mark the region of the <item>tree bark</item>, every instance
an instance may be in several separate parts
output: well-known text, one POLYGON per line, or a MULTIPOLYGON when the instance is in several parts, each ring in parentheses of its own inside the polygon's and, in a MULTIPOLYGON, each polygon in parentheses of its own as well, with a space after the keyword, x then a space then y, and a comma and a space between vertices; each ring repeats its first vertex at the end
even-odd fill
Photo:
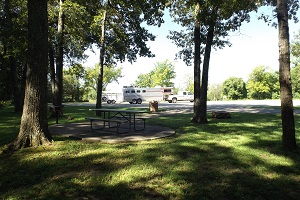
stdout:
MULTIPOLYGON (((102 106, 102 99, 103 81, 103 70, 104 66, 105 48, 105 29, 106 15, 106 11, 104 11, 104 13, 102 21, 102 31, 100 41, 100 58, 99 73, 97 87, 97 95, 96 108, 101 108, 102 106)), ((96 115, 99 116, 101 115, 101 112, 96 112, 96 115)))
POLYGON ((47 7, 47 0, 28 0, 28 63, 26 77, 26 85, 23 112, 21 120, 20 131, 18 136, 10 146, 13 149, 17 149, 45 144, 49 144, 52 138, 48 129, 47 112, 47 100, 46 96, 47 92, 47 79, 48 57, 47 43, 48 39, 47 7))
POLYGON ((55 72, 54 51, 53 46, 52 48, 51 44, 47 44, 49 45, 49 63, 50 67, 49 65, 50 71, 49 69, 50 73, 51 84, 52 98, 52 102, 54 105, 56 101, 55 99, 56 97, 55 92, 56 94, 55 86, 56 88, 55 76, 55 72))
POLYGON ((210 59, 211 49, 212 44, 214 35, 214 27, 215 27, 214 23, 210 25, 207 35, 206 44, 205 49, 203 66, 202 79, 201 89, 200 104, 200 114, 199 123, 204 124, 208 122, 207 117, 207 98, 208 80, 208 76, 210 59))
POLYGON ((9 62, 11 74, 11 81, 12 85, 11 85, 13 93, 13 100, 14 104, 15 112, 21 112, 22 110, 23 103, 22 102, 23 99, 22 98, 21 92, 19 88, 19 85, 21 84, 18 84, 19 80, 17 70, 17 63, 15 62, 15 58, 13 56, 9 56, 9 62))
POLYGON ((62 106, 63 96, 63 59, 64 51, 63 53, 64 35, 64 14, 62 6, 63 6, 63 0, 59 0, 59 7, 60 5, 58 20, 58 28, 57 32, 58 42, 57 49, 56 68, 55 87, 55 96, 54 101, 55 99, 54 105, 57 106, 62 106))
POLYGON ((295 135, 295 127, 293 106, 292 87, 291 83, 290 68, 290 53, 289 36, 288 15, 287 0, 277 0, 277 14, 279 29, 279 71, 280 91, 281 107, 282 129, 283 132, 282 137, 282 141, 283 149, 289 151, 294 151, 297 147, 295 135))
POLYGON ((197 20, 196 19, 194 30, 194 49, 195 53, 194 62, 194 114, 192 120, 193 123, 199 123, 200 121, 200 95, 201 97, 200 87, 201 77, 200 79, 201 71, 200 67, 201 61, 201 56, 200 58, 201 53, 201 49, 200 32, 200 22, 197 20))

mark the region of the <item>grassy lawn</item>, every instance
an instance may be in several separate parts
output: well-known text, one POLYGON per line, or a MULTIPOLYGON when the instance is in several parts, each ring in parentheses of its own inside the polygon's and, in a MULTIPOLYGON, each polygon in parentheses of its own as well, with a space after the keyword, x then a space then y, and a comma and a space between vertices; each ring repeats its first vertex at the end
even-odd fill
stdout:
MULTIPOLYGON (((281 150, 281 122, 280 115, 232 113, 232 118, 224 120, 209 119, 210 124, 202 125, 190 124, 191 114, 182 114, 162 117, 149 120, 152 125, 158 124, 173 128, 176 132, 176 136, 167 138, 149 141, 114 144, 105 144, 97 142, 70 140, 57 136, 51 146, 23 149, 11 155, 0 154, 0 199, 140 199, 264 199, 300 199, 300 151, 286 155, 281 150)), ((14 114, 12 108, 1 108, 0 113, 0 150, 17 137, 20 121, 20 114, 14 114)), ((67 106, 64 111, 65 117, 59 120, 60 124, 81 121, 90 114, 87 107, 77 107, 67 106)), ((300 116, 296 116, 297 143, 300 144, 300 116)), ((55 119, 49 119, 50 125, 55 123, 55 119)))

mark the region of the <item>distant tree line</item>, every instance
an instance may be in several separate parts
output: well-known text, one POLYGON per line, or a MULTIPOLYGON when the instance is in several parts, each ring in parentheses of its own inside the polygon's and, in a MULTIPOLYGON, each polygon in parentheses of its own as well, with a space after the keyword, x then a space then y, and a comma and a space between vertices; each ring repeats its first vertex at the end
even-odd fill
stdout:
MULTIPOLYGON (((221 100, 226 99, 230 100, 245 99, 280 99, 279 71, 273 71, 267 66, 259 66, 254 68, 248 78, 247 82, 244 82, 242 78, 236 77, 231 77, 226 80, 220 84, 213 84, 209 86, 208 91, 208 100, 221 100)), ((293 96, 296 100, 300 98, 300 29, 291 44, 291 48, 292 62, 291 72, 292 88, 293 96)))
MULTIPOLYGON (((266 66, 259 66, 253 69, 246 82, 240 77, 231 77, 225 80, 223 83, 210 85, 208 89, 208 100, 228 100, 251 99, 261 100, 268 99, 279 99, 279 72, 272 70, 266 66)), ((300 81, 299 77, 300 69, 300 64, 291 69, 291 73, 293 85, 293 93, 295 99, 300 98, 300 81)))
MULTIPOLYGON (((78 102, 83 101, 96 100, 97 92, 97 85, 99 70, 99 64, 94 64, 96 65, 90 67, 86 67, 80 64, 75 64, 63 70, 63 89, 64 87, 63 94, 63 102, 73 102, 77 101, 78 102)), ((118 78, 122 77, 122 67, 116 67, 109 65, 104 68, 103 89, 105 91, 108 84, 114 82, 118 82, 118 78)), ((52 94, 51 88, 48 88, 48 100, 51 101, 53 93, 52 94)))
POLYGON ((250 74, 247 82, 244 82, 242 78, 235 77, 231 77, 225 80, 222 85, 222 93, 221 99, 231 100, 246 99, 246 98, 251 99, 279 99, 279 76, 278 71, 272 71, 269 67, 265 66, 259 66, 255 68, 250 74))

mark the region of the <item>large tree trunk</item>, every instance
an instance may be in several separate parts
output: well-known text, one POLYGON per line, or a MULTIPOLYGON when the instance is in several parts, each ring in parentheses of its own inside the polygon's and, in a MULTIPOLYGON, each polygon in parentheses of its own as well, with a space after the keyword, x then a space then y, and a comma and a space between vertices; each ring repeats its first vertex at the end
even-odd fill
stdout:
POLYGON ((196 19, 194 30, 194 48, 195 52, 194 63, 194 114, 191 122, 198 123, 200 122, 200 95, 201 97, 200 90, 200 84, 201 78, 200 80, 201 71, 200 67, 201 61, 201 56, 200 58, 201 53, 201 49, 200 32, 200 22, 197 20, 196 19))
MULTIPOLYGON (((96 108, 101 108, 102 106, 102 99, 103 81, 103 74, 105 50, 105 27, 106 15, 106 11, 104 11, 104 13, 102 21, 102 31, 100 41, 100 66, 98 79, 97 88, 97 95, 96 108)), ((96 112, 96 113, 99 117, 101 114, 101 112, 96 112)))
POLYGON ((62 6, 63 6, 63 0, 59 0, 59 7, 60 5, 58 20, 58 28, 57 32, 58 42, 57 49, 56 68, 55 87, 55 99, 54 97, 55 102, 52 104, 55 106, 59 106, 61 109, 63 98, 63 59, 64 51, 63 53, 64 35, 64 14, 62 6))
POLYGON ((289 36, 288 15, 287 0, 277 0, 277 14, 279 29, 279 71, 280 91, 281 107, 282 129, 283 133, 282 138, 282 143, 284 150, 292 151, 297 148, 295 134, 295 128, 293 106, 292 89, 290 71, 290 53, 289 36))
POLYGON ((28 63, 26 77, 26 84, 24 104, 19 134, 15 141, 11 144, 10 148, 17 149, 45 144, 49 144, 51 140, 51 135, 48 129, 47 112, 47 100, 46 96, 47 90, 47 81, 48 53, 47 46, 48 34, 47 11, 47 0, 28 0, 28 63))
POLYGON ((208 76, 210 59, 211 49, 212 44, 214 35, 214 24, 209 27, 209 29, 207 35, 206 45, 205 50, 203 66, 202 79, 201 89, 200 106, 200 116, 199 123, 204 124, 208 122, 207 117, 207 98, 208 80, 208 76))

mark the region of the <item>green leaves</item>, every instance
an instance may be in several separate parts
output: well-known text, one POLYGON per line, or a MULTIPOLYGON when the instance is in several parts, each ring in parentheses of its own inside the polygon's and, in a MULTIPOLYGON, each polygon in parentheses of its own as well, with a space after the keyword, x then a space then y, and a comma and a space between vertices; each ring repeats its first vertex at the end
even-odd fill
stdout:
POLYGON ((154 86, 170 87, 174 85, 174 82, 173 84, 172 79, 174 79, 176 75, 175 72, 175 67, 172 63, 167 60, 164 60, 166 61, 156 63, 153 70, 148 73, 144 74, 140 74, 138 77, 138 80, 135 81, 135 86, 140 87, 156 87, 154 86))
MULTIPOLYGON (((111 65, 112 66, 104 66, 103 72, 104 70, 103 83, 103 90, 105 91, 106 88, 108 84, 114 82, 118 82, 118 78, 124 77, 122 75, 122 68, 117 68, 111 65)), ((85 85, 85 87, 90 89, 91 90, 97 91, 97 84, 99 73, 99 64, 97 64, 92 68, 88 68, 84 77, 85 85)))
POLYGON ((292 85, 293 95, 296 98, 300 98, 300 31, 299 29, 298 34, 295 35, 294 38, 293 42, 291 44, 291 52, 293 60, 294 67, 291 70, 292 85))
POLYGON ((209 27, 214 27, 214 38, 212 44, 214 48, 223 48, 231 45, 227 38, 229 32, 237 30, 242 24, 242 22, 249 22, 249 12, 256 9, 257 5, 253 2, 230 0, 220 1, 216 0, 202 1, 195 1, 191 0, 187 1, 179 0, 174 0, 170 6, 170 14, 176 23, 180 24, 185 30, 183 31, 170 31, 170 36, 167 37, 172 40, 181 49, 176 56, 184 61, 187 65, 191 65, 194 58, 194 34, 193 34, 195 23, 200 23, 200 42, 201 53, 202 55, 205 43, 206 45, 207 35, 209 27))
POLYGON ((298 63, 299 64, 291 69, 292 86, 293 94, 294 98, 300 98, 300 64, 298 63))
POLYGON ((279 96, 279 76, 278 72, 276 72, 272 71, 269 67, 263 66, 259 66, 255 68, 249 76, 247 87, 248 93, 250 98, 257 99, 267 99, 278 98, 279 96))
POLYGON ((293 43, 292 41, 291 46, 291 53, 293 57, 294 58, 296 63, 295 63, 296 65, 300 63, 300 28, 298 31, 298 35, 297 33, 294 37, 293 43))
POLYGON ((104 9, 106 13, 106 23, 104 24, 105 34, 105 39, 104 43, 105 49, 105 63, 107 65, 116 63, 117 61, 122 62, 126 60, 133 63, 137 58, 137 56, 146 57, 152 57, 154 56, 145 42, 154 40, 155 36, 148 32, 143 25, 144 21, 148 25, 159 25, 164 22, 162 18, 164 6, 164 1, 123 1, 111 0, 109 1, 102 2, 102 5, 98 8, 91 25, 92 34, 94 35, 94 42, 100 46, 99 39, 103 24, 99 22, 103 20, 102 14, 104 9))
POLYGON ((231 77, 224 81, 224 82, 222 86, 223 93, 228 99, 232 100, 243 99, 247 97, 246 87, 244 82, 242 78, 231 77))

